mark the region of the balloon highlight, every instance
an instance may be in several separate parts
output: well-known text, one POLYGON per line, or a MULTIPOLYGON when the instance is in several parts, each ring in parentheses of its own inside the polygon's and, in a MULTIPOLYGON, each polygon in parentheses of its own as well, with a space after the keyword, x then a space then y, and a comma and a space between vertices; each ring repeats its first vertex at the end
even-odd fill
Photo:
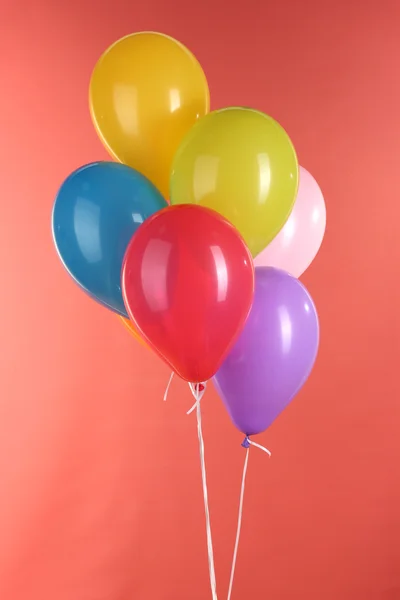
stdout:
POLYGON ((168 205, 153 184, 142 175, 125 165, 108 162, 97 162, 82 167, 72 173, 62 185, 55 199, 52 217, 53 239, 60 258, 65 268, 79 286, 90 296, 104 306, 123 316, 127 317, 122 297, 121 286, 121 270, 125 250, 133 234, 144 221, 155 212, 168 205))
POLYGON ((252 109, 232 107, 212 112, 199 121, 185 137, 174 159, 171 172, 170 193, 171 204, 195 204, 216 210, 234 225, 242 235, 254 257, 277 235, 289 216, 295 200, 298 184, 298 165, 295 151, 290 139, 282 127, 268 115, 252 109))
POLYGON ((188 382, 197 383, 209 380, 215 373, 243 327, 249 313, 254 293, 254 270, 252 258, 244 242, 232 225, 215 212, 201 207, 186 205, 166 208, 144 223, 133 237, 127 249, 122 272, 122 286, 125 305, 131 319, 144 339, 165 361, 177 373, 188 382))
POLYGON ((169 176, 173 157, 182 139, 198 119, 209 111, 209 89, 203 70, 194 56, 184 45, 170 37, 157 32, 141 32, 124 37, 110 46, 100 58, 94 69, 90 83, 89 96, 90 113, 98 136, 112 157, 144 174, 159 190, 168 199, 169 176))

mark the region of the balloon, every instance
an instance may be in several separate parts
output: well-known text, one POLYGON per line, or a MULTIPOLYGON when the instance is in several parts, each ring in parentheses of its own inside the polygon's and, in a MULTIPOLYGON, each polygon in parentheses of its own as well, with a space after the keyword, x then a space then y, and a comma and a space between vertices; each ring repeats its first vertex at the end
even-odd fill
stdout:
POLYGON ((127 246, 133 234, 144 220, 167 204, 153 184, 142 175, 127 166, 110 162, 96 162, 80 168, 71 174, 62 185, 55 200, 52 217, 53 239, 60 258, 69 273, 78 285, 96 301, 123 316, 127 316, 122 297, 120 277, 123 258, 127 246))
POLYGON ((326 223, 326 210, 323 195, 316 181, 306 169, 300 167, 299 189, 293 210, 282 229, 272 241, 255 259, 255 266, 273 266, 287 271, 296 277, 300 277, 313 261, 321 245, 324 236, 326 223))
POLYGON ((122 274, 122 287, 125 304, 130 317, 145 340, 174 371, 187 381, 197 383, 206 381, 214 375, 244 325, 250 310, 254 289, 254 270, 252 258, 244 242, 234 227, 218 214, 205 208, 187 205, 168 208, 158 213, 144 223, 132 238, 125 255, 122 274))
POLYGON ((136 329, 132 321, 121 316, 117 316, 121 321, 123 325, 126 329, 142 346, 147 347, 148 347, 146 343, 136 329))
POLYGON ((167 199, 168 185, 172 159, 183 137, 198 119, 209 111, 209 89, 203 70, 193 54, 183 45, 169 36, 152 32, 142 32, 124 37, 109 47, 96 64, 90 83, 89 100, 91 116, 96 130, 102 142, 112 157, 136 169, 150 179, 167 199))
POLYGON ((319 342, 319 327, 317 313, 311 297, 305 288, 297 279, 278 269, 267 267, 256 267, 255 272, 255 294, 251 312, 243 331, 213 380, 235 426, 246 435, 257 434, 267 429, 300 389, 308 377, 315 361, 319 342))
POLYGON ((258 111, 245 108, 225 108, 211 113, 199 121, 185 137, 174 159, 170 184, 170 199, 172 204, 192 203, 212 208, 229 220, 240 232, 255 257, 275 236, 283 226, 291 211, 295 200, 298 182, 298 166, 295 151, 289 137, 279 124, 270 117, 258 111))

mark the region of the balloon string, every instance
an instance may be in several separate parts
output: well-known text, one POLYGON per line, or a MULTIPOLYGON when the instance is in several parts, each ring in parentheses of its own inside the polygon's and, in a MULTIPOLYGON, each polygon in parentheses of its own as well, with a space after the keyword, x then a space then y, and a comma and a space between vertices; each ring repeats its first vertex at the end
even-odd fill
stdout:
POLYGON ((209 572, 212 597, 213 600, 218 600, 217 596, 216 583, 212 537, 211 525, 209 509, 208 494, 207 484, 204 446, 204 442, 202 430, 202 421, 200 401, 205 389, 199 390, 200 384, 189 384, 196 401, 197 426, 199 443, 199 448, 201 469, 205 512, 206 525, 207 543, 208 554, 209 572))
POLYGON ((206 382, 204 382, 199 384, 195 384, 189 383, 189 386, 192 392, 192 393, 196 400, 192 407, 188 410, 186 414, 189 415, 198 407, 205 392, 206 386, 206 382))
POLYGON ((229 586, 227 600, 231 600, 233 586, 240 538, 242 523, 244 499, 246 479, 249 459, 249 454, 250 446, 256 447, 262 450, 271 456, 271 452, 266 448, 254 442, 247 436, 242 444, 246 449, 246 453, 242 477, 240 496, 238 518, 236 536, 234 549, 232 563, 229 586))
POLYGON ((171 384, 172 381, 174 376, 174 372, 171 372, 171 374, 165 391, 163 400, 166 401, 167 401, 167 399, 169 391, 171 384))
POLYGON ((238 520, 235 544, 232 563, 228 593, 227 600, 231 599, 232 590, 233 586, 236 564, 238 550, 241 530, 243 510, 244 497, 246 478, 247 471, 249 458, 249 448, 247 448, 246 451, 245 459, 242 478, 240 497, 239 508, 238 520))
POLYGON ((263 451, 269 455, 270 458, 271 456, 271 452, 265 447, 255 442, 254 442, 247 436, 244 441, 242 445, 245 447, 251 446, 255 447, 263 451))

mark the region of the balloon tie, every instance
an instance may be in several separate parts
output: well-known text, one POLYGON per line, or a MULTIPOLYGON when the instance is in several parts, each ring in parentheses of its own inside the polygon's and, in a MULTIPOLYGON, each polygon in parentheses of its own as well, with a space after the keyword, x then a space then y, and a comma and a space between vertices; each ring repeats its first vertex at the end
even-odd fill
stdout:
POLYGON ((205 392, 206 388, 206 382, 201 382, 203 383, 198 383, 194 384, 189 382, 189 386, 194 397, 195 397, 196 401, 193 405, 187 412, 186 414, 189 415, 197 408, 205 392))
POLYGON ((239 505, 237 528, 231 571, 227 600, 230 600, 232 592, 238 551, 241 531, 243 512, 244 497, 245 491, 246 480, 249 458, 249 451, 251 446, 257 447, 267 453, 270 458, 271 453, 268 449, 252 441, 247 435, 241 445, 246 449, 246 451, 241 486, 239 505))
POLYGON ((265 447, 257 443, 252 441, 249 436, 246 436, 241 445, 245 448, 248 449, 252 446, 257 448, 263 451, 269 455, 270 458, 271 456, 271 452, 265 447))
POLYGON ((209 509, 208 494, 206 472, 204 442, 202 430, 202 425, 201 406, 200 402, 205 390, 205 384, 198 383, 194 384, 188 383, 196 402, 190 411, 190 412, 196 408, 198 437, 203 491, 204 504, 205 510, 206 530, 208 555, 209 573, 212 597, 212 600, 218 600, 217 595, 215 570, 212 538, 211 523, 209 509))
POLYGON ((171 384, 172 381, 174 376, 174 372, 171 372, 171 374, 165 391, 163 399, 165 401, 167 401, 167 399, 171 384))

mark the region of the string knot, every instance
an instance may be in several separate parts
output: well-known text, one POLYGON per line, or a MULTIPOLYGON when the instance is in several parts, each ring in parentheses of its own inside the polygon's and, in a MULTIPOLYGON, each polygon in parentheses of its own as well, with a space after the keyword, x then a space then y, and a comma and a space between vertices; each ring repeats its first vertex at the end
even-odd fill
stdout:
POLYGON ((191 390, 192 394, 195 399, 195 402, 193 406, 187 411, 187 415, 189 415, 198 407, 203 396, 205 392, 207 382, 203 382, 201 383, 189 383, 189 386, 191 390))
POLYGON ((257 448, 263 451, 269 455, 270 458, 271 456, 271 452, 265 447, 257 443, 252 441, 248 435, 247 435, 243 441, 241 445, 246 449, 249 449, 251 445, 252 446, 257 448))

